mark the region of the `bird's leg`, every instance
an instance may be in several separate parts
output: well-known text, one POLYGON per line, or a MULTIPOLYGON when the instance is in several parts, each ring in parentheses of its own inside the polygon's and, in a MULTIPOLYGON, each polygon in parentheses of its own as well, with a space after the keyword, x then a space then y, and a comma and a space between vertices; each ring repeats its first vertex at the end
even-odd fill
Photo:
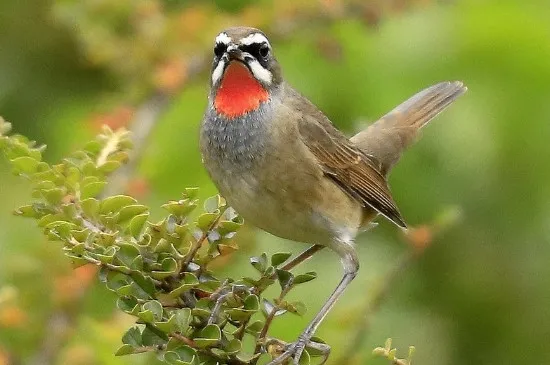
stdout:
MULTIPOLYGON (((350 245, 350 250, 345 250, 347 251, 342 258, 342 262, 344 267, 345 273, 341 281, 317 314, 299 337, 297 341, 288 345, 287 349, 279 356, 267 365, 282 365, 288 358, 293 357, 293 363, 297 365, 305 347, 310 345, 310 343, 315 347, 319 344, 311 343, 311 338, 327 314, 333 307, 348 285, 356 276, 359 267, 356 253, 350 245)), ((330 350, 327 345, 327 354, 330 350)))

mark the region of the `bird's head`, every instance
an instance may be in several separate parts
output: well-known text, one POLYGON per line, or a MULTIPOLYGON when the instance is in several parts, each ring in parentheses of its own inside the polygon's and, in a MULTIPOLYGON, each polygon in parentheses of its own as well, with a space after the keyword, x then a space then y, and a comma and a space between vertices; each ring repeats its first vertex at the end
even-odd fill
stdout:
POLYGON ((261 104, 270 100, 272 93, 282 82, 280 67, 274 56, 271 45, 264 33, 257 29, 246 27, 236 27, 223 30, 215 39, 211 83, 211 95, 216 112, 229 119, 235 118, 246 114, 258 108, 261 104))

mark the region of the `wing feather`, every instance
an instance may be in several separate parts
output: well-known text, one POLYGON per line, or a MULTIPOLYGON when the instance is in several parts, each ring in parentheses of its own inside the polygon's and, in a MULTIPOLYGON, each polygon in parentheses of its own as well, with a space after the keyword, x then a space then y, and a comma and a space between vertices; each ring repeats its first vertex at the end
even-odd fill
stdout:
POLYGON ((359 201, 366 207, 371 207, 399 226, 407 227, 393 199, 385 178, 378 170, 374 161, 351 143, 348 139, 329 123, 321 123, 310 117, 305 116, 299 120, 299 132, 303 142, 317 159, 326 175, 348 194, 359 201))

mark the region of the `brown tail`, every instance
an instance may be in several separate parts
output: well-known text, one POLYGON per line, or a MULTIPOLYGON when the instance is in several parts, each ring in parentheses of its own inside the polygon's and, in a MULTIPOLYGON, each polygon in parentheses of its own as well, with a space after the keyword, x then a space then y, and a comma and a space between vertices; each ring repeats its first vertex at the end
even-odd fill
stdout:
POLYGON ((381 173, 385 176, 399 159, 403 151, 416 140, 419 130, 453 102, 468 89, 461 82, 442 82, 425 89, 411 97, 363 131, 352 137, 351 141, 366 153, 372 156, 380 163, 381 173))

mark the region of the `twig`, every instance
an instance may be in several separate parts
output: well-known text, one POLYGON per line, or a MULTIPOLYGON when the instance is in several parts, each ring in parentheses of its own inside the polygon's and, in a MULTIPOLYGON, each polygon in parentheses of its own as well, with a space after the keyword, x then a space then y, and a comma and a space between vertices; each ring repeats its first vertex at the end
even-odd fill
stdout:
POLYGON ((193 348, 197 348, 197 346, 195 342, 193 340, 186 337, 179 333, 173 332, 175 333, 171 333, 168 335, 180 341, 193 348))
MULTIPOLYGON (((325 247, 321 245, 313 245, 297 256, 282 267, 280 268, 283 270, 289 271, 301 263, 305 261, 311 257, 317 252, 323 249, 325 247)), ((272 277, 273 278, 277 277, 275 273, 272 277)))
MULTIPOLYGON (((258 354, 261 350, 270 327, 277 313, 281 309, 276 303, 272 309, 272 310, 267 317, 263 327, 258 337, 254 351, 254 355, 258 354)), ((288 293, 292 287, 292 283, 288 283, 284 289, 281 292, 278 298, 278 303, 282 302, 284 298, 288 293)), ((255 365, 257 363, 258 357, 251 362, 251 365, 255 365)))
POLYGON ((214 229, 218 224, 220 220, 225 212, 229 208, 226 204, 226 206, 222 207, 218 215, 214 221, 210 225, 207 230, 205 230, 199 239, 194 243, 185 257, 182 262, 181 268, 180 275, 183 274, 189 264, 198 251, 202 246, 204 242, 208 237, 208 233, 214 229))

